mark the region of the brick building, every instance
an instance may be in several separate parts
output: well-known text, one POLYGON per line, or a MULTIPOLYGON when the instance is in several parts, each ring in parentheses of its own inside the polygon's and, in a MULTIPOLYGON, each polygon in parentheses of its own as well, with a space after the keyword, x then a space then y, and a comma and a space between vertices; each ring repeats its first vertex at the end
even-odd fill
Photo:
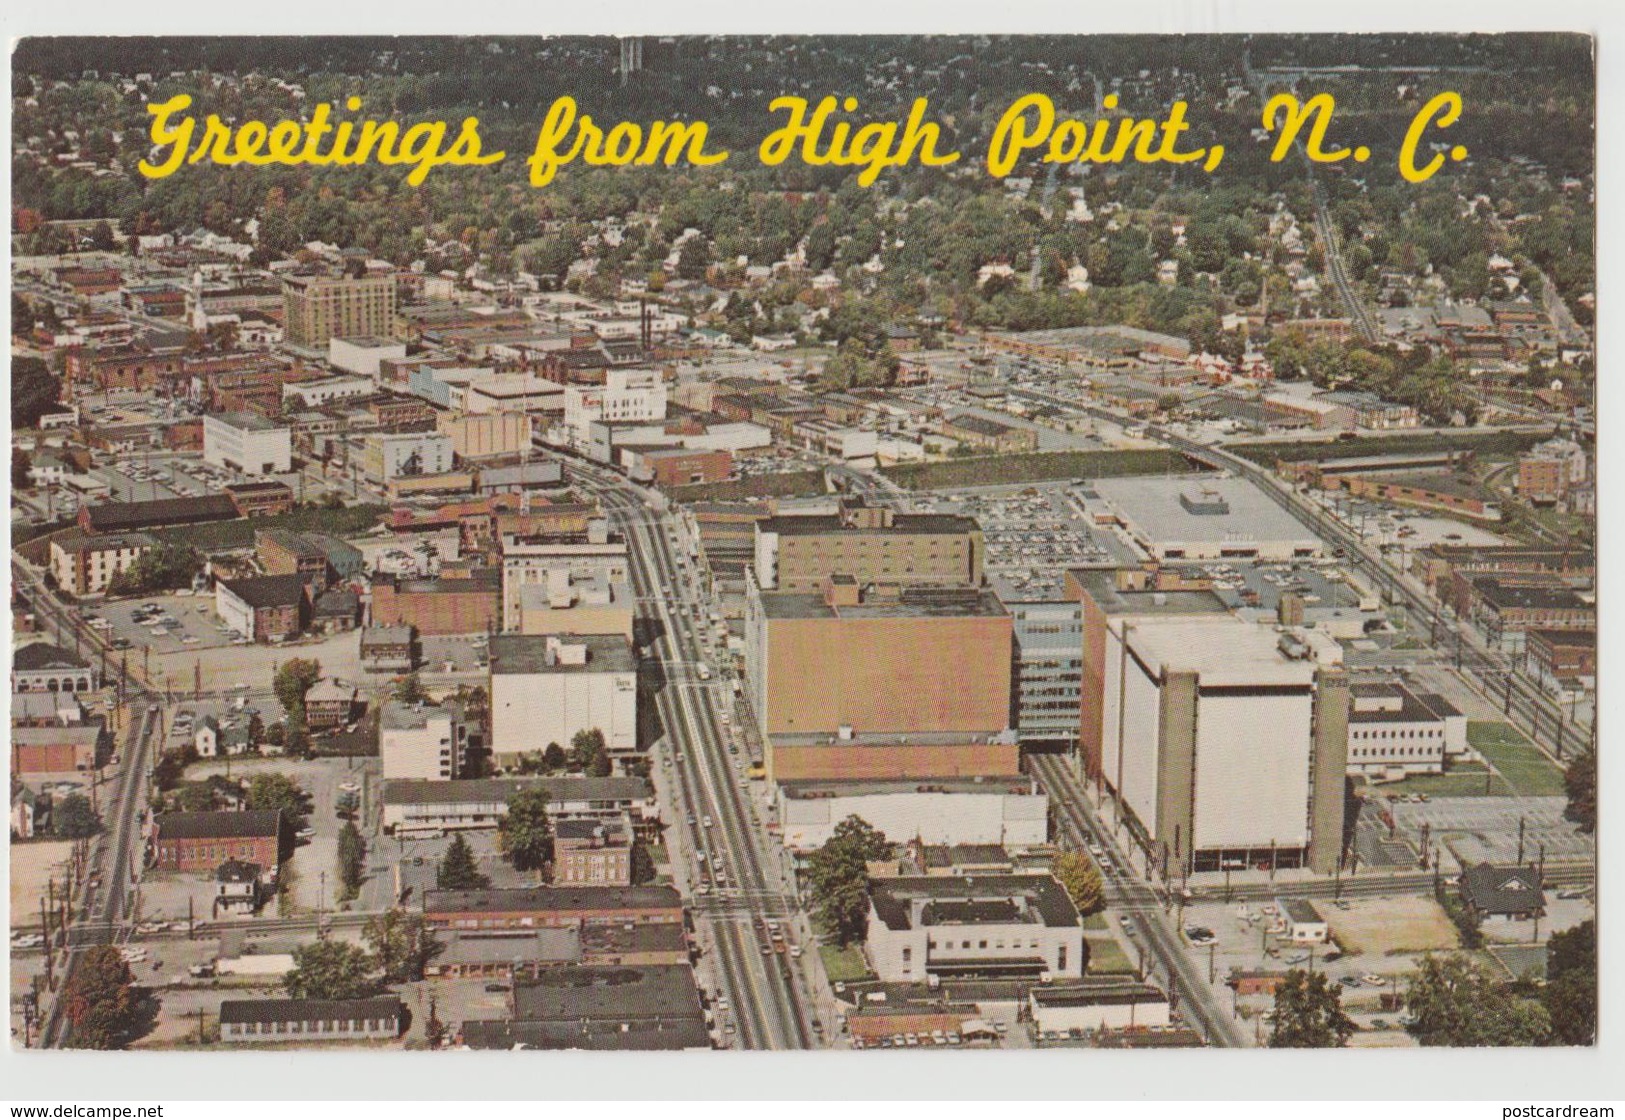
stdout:
POLYGON ((423 893, 423 914, 430 928, 459 930, 570 927, 584 921, 614 921, 637 924, 683 924, 683 903, 677 890, 669 886, 618 887, 596 886, 549 887, 473 890, 428 890, 423 893))
POLYGON ((411 625, 422 635, 442 635, 487 632, 499 628, 501 617, 502 572, 495 569, 473 569, 463 574, 435 579, 408 579, 380 580, 372 585, 371 626, 411 625))
POLYGON ((286 828, 280 810, 236 812, 182 812, 161 814, 156 818, 150 851, 154 866, 159 869, 187 872, 212 872, 222 863, 231 859, 258 864, 274 874, 279 866, 286 828))
POLYGON ((632 856, 634 837, 630 821, 623 816, 620 820, 560 820, 555 825, 554 850, 554 882, 560 885, 630 886, 632 882, 632 856))
POLYGON ((307 627, 310 618, 311 598, 303 577, 296 575, 273 575, 233 580, 220 580, 216 586, 216 612, 223 620, 240 634, 257 642, 280 640, 299 634, 307 627))
POLYGON ((157 541, 146 533, 88 533, 75 529, 56 534, 50 541, 50 570, 60 587, 74 596, 99 595, 106 591, 113 577, 131 568, 140 557, 157 545, 157 541))
POLYGON ((12 775, 26 779, 40 776, 86 772, 98 768, 110 753, 110 739, 104 725, 96 723, 70 727, 13 728, 12 734, 12 775))
POLYGON ((294 506, 294 493, 287 484, 272 480, 229 484, 224 490, 235 506, 240 516, 248 518, 277 515, 291 511, 294 506))

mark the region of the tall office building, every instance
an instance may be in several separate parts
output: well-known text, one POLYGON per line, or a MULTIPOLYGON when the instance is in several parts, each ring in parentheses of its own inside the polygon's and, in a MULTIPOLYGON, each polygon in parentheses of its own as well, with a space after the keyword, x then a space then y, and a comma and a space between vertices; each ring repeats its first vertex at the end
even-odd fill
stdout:
POLYGON ((1125 811, 1137 843, 1170 874, 1265 866, 1333 872, 1341 856, 1349 713, 1349 685, 1337 641, 1318 631, 1288 630, 1235 618, 1211 592, 1133 590, 1116 587, 1111 572, 1074 572, 1070 577, 1084 600, 1084 663, 1079 750, 1087 776, 1109 788, 1125 811))
POLYGON ((396 302, 395 280, 390 276, 356 278, 319 275, 285 277, 283 283, 285 340, 293 346, 326 352, 333 336, 388 336, 392 333, 396 302))

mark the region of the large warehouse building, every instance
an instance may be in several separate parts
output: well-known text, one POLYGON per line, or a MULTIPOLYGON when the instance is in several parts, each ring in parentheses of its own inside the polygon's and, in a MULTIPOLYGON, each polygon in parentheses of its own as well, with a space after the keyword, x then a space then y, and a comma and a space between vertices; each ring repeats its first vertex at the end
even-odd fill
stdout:
POLYGON ((1250 560, 1285 561, 1321 556, 1323 543, 1251 482, 1226 475, 1176 478, 1140 477, 1097 480, 1084 498, 1097 523, 1116 525, 1136 548, 1157 561, 1198 560, 1250 560))

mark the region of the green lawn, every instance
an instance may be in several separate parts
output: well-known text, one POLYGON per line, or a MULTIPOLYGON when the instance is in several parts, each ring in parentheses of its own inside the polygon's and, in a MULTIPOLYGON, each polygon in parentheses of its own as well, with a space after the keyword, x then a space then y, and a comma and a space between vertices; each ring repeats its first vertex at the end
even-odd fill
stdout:
POLYGON ((1511 786, 1499 775, 1478 763, 1453 765, 1447 773, 1435 775, 1416 775, 1400 781, 1374 784, 1367 787, 1372 797, 1380 798, 1385 794, 1406 795, 1425 794, 1431 797, 1460 797, 1509 796, 1514 792, 1511 786))
POLYGON ((1109 926, 1103 913, 1095 913, 1083 917, 1083 928, 1087 931, 1106 931, 1109 926))
POLYGON ((1115 938, 1104 937, 1102 938, 1085 938, 1089 955, 1087 970, 1088 974, 1132 974, 1136 971, 1134 965, 1115 938))
POLYGON ((855 982, 872 978, 862 951, 857 945, 850 945, 844 948, 829 944, 819 946, 819 952, 826 971, 831 982, 855 982))
POLYGON ((1509 723, 1492 721, 1468 721, 1468 741, 1500 774, 1517 794, 1528 796, 1562 796, 1565 792, 1563 771, 1543 754, 1509 723))

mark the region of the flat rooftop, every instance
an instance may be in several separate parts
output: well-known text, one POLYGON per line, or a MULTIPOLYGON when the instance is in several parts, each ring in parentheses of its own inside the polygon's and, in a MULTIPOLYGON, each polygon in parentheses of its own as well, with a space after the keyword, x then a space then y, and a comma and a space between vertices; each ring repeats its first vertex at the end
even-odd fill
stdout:
POLYGON ((1318 665, 1314 659, 1290 659, 1280 648, 1284 636, 1273 627, 1228 618, 1189 620, 1148 619, 1131 624, 1129 647, 1147 666, 1174 671, 1193 671, 1199 674, 1202 687, 1234 685, 1310 685, 1318 665))
POLYGON ((1157 616, 1228 615, 1229 607, 1220 595, 1211 590, 1189 591, 1126 590, 1117 588, 1115 571, 1086 569, 1069 572, 1071 576, 1107 615, 1157 616))
POLYGON ((1319 549, 1321 542, 1252 483, 1244 479, 1221 476, 1171 478, 1111 478, 1095 480, 1092 488, 1117 515, 1151 541, 1162 543, 1196 542, 1220 544, 1245 544, 1266 541, 1299 543, 1319 549))
POLYGON ((780 592, 765 592, 760 596, 764 612, 769 619, 943 619, 977 617, 1006 617, 1007 613, 995 595, 988 591, 940 589, 909 589, 900 600, 880 601, 873 600, 854 606, 830 606, 822 595, 780 592))
POLYGON ((521 674, 634 672, 636 667, 630 644, 623 635, 586 635, 565 634, 553 635, 565 646, 586 646, 586 658, 584 663, 570 663, 562 659, 551 665, 548 660, 548 635, 505 634, 494 637, 489 641, 489 659, 493 675, 521 674))
POLYGON ((206 419, 212 419, 242 431, 256 431, 263 432, 283 430, 283 427, 256 413, 237 411, 207 414, 206 419))
MULTIPOLYGON (((1032 780, 1024 777, 895 779, 891 780, 791 780, 778 783, 781 796, 793 800, 814 800, 838 797, 925 793, 1025 795, 1034 793, 1032 780)), ((780 743, 782 737, 775 736, 773 742, 780 743)), ((910 742, 921 741, 916 737, 910 736, 910 742)))

